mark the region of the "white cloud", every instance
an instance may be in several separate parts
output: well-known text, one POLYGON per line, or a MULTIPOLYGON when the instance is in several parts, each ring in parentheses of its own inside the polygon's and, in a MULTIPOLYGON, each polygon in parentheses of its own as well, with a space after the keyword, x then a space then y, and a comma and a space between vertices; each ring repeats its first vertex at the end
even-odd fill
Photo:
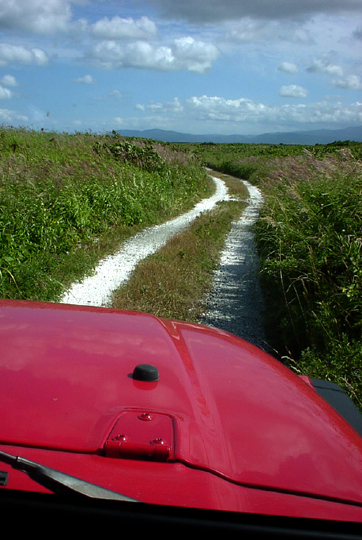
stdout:
POLYGON ((296 85, 289 85, 287 86, 283 86, 280 88, 279 95, 283 97, 303 98, 307 97, 309 91, 300 86, 296 85))
POLYGON ((12 93, 8 88, 4 88, 4 87, 0 85, 0 99, 10 99, 12 97, 12 93))
MULTIPOLYGON (((97 84, 99 97, 92 98, 105 103, 92 108, 83 124, 101 122, 92 118, 102 107, 102 119, 114 115, 126 125, 126 111, 136 107, 135 120, 157 120, 185 126, 190 118, 198 129, 203 130, 201 121, 211 122, 222 131, 228 131, 227 123, 242 130, 254 125, 256 131, 269 124, 275 132, 281 124, 306 126, 308 122, 314 125, 349 121, 354 124, 360 116, 361 106, 333 105, 333 95, 326 104, 320 100, 331 91, 330 84, 334 85, 334 93, 347 96, 346 90, 361 90, 360 58, 358 45, 362 36, 361 19, 352 13, 362 13, 362 0, 304 0, 298 3, 287 0, 185 0, 139 0, 117 2, 108 0, 0 0, 0 71, 0 100, 16 95, 18 107, 32 117, 26 101, 31 95, 37 104, 44 102, 40 97, 44 91, 51 97, 51 84, 56 80, 63 80, 70 87, 50 106, 55 119, 58 110, 65 110, 75 82, 85 85, 97 84), (26 68, 26 80, 18 74, 21 66, 44 66, 51 60, 53 77, 46 77, 40 89, 38 76, 26 68), (99 77, 94 67, 112 70, 130 67, 121 86, 109 72, 99 77), (149 78, 149 89, 139 88, 139 76, 135 69, 160 71, 149 78), (215 65, 214 72, 203 78, 207 87, 200 93, 201 77, 166 75, 178 71, 205 74, 215 65), (228 95, 228 89, 234 88, 232 96, 238 98, 243 92, 251 98, 257 93, 258 99, 228 99, 212 95, 212 89, 217 87, 220 96, 228 95), (310 85, 305 80, 307 73, 324 75, 313 79, 314 106, 306 98, 310 85), (121 92, 124 84, 136 91, 127 94, 127 106, 121 92), (17 83, 26 84, 27 92, 17 92, 17 83), (173 95, 195 96, 189 100, 173 98, 173 95), (176 77, 181 90, 169 95, 176 83, 176 77), (145 89, 154 101, 146 105, 145 89), (283 107, 273 106, 274 98, 284 103, 283 107), (191 26, 180 23, 181 19, 191 21, 191 26), (78 64, 76 75, 70 71, 78 64), (165 14, 170 22, 160 19, 165 14), (234 94, 236 88, 241 94, 234 94)), ((79 109, 68 107, 69 117, 61 119, 70 124, 79 109)))
POLYGON ((41 65, 42 66, 48 64, 48 58, 46 53, 42 50, 38 48, 29 49, 19 45, 15 45, 2 43, 0 45, 0 66, 4 66, 10 63, 33 64, 41 65))
POLYGON ((22 122, 26 122, 30 119, 28 117, 23 115, 19 115, 16 111, 5 109, 0 109, 0 121, 6 123, 11 123, 17 121, 22 122))
POLYGON ((209 70, 213 61, 218 57, 218 51, 214 45, 197 40, 191 37, 182 37, 174 40, 172 46, 163 46, 157 47, 147 42, 141 41, 125 44, 121 44, 113 40, 102 41, 95 46, 90 55, 97 65, 106 69, 112 69, 124 67, 134 67, 138 68, 165 71, 185 70, 203 73, 209 70))
POLYGON ((253 121, 253 119, 265 116, 268 112, 270 116, 275 108, 267 106, 261 103, 255 103, 252 99, 242 98, 231 100, 215 96, 208 96, 204 95, 200 97, 195 96, 187 100, 188 109, 194 112, 200 120, 202 119, 221 120, 231 122, 242 122, 246 120, 253 121))
POLYGON ((147 17, 144 16, 137 20, 130 18, 123 18, 116 16, 109 20, 106 16, 90 26, 90 30, 92 35, 97 38, 102 39, 114 40, 135 39, 141 40, 153 38, 157 33, 157 29, 156 24, 147 17))
POLYGON ((91 53, 91 57, 97 65, 105 69, 115 69, 123 67, 133 67, 150 69, 167 70, 174 60, 171 49, 164 47, 155 47, 146 42, 138 41, 124 45, 113 40, 101 42, 94 47, 91 53))
POLYGON ((136 108, 141 111, 150 110, 153 112, 162 113, 175 113, 173 114, 183 113, 184 109, 183 105, 179 102, 181 101, 176 96, 172 102, 161 103, 151 102, 147 105, 137 104, 136 108))
POLYGON ((335 76, 339 77, 343 76, 343 68, 340 66, 332 64, 326 60, 315 59, 307 69, 308 72, 312 73, 316 73, 325 74, 331 76, 335 76))
POLYGON ((280 0, 253 0, 251 3, 250 0, 184 0, 180 1, 170 0, 148 0, 148 2, 157 6, 164 17, 171 19, 180 19, 195 23, 203 24, 234 20, 247 17, 278 20, 287 18, 310 17, 316 14, 321 13, 331 14, 350 11, 360 14, 362 10, 362 4, 361 0, 339 0, 304 0, 299 2, 280 0))
POLYGON ((111 97, 113 97, 117 99, 121 99, 123 97, 121 92, 117 90, 112 90, 108 92, 108 95, 111 97))
POLYGON ((253 43, 257 42, 265 44, 269 42, 273 44, 283 44, 283 42, 291 43, 297 45, 309 46, 315 44, 315 38, 312 31, 306 26, 302 26, 300 21, 288 21, 287 25, 285 21, 267 20, 256 20, 248 18, 226 23, 222 26, 226 29, 225 39, 230 42, 253 43))
POLYGON ((174 117, 178 115, 180 119, 187 117, 189 122, 213 122, 229 129, 238 129, 242 126, 254 124, 276 126, 284 128, 300 126, 311 128, 315 125, 322 124, 335 125, 339 124, 352 125, 362 122, 362 103, 357 102, 346 107, 341 102, 333 103, 327 101, 305 104, 270 106, 247 98, 227 99, 217 96, 210 96, 204 95, 191 97, 183 104, 176 98, 172 103, 158 103, 140 104, 136 107, 141 111, 150 110, 155 113, 173 112, 174 117))
POLYGON ((6 86, 14 87, 18 84, 14 76, 10 75, 4 75, 0 81, 0 83, 6 86))
POLYGON ((5 30, 24 30, 32 33, 47 34, 51 34, 58 31, 66 30, 71 18, 70 0, 0 0, 0 29, 5 30))
POLYGON ((300 23, 290 21, 286 26, 285 21, 265 20, 242 19, 236 22, 231 22, 225 25, 228 30, 225 37, 227 41, 248 43, 257 42, 270 42, 275 43, 286 42, 305 45, 310 45, 314 43, 314 39, 309 30, 301 27, 300 23))
POLYGON ((246 19, 236 23, 232 23, 228 25, 229 30, 226 35, 226 39, 233 41, 249 42, 265 40, 264 41, 274 40, 275 38, 274 24, 270 25, 268 23, 264 22, 250 20, 246 19))
POLYGON ((80 83, 88 85, 92 85, 97 83, 96 79, 94 79, 91 75, 87 74, 85 76, 73 79, 73 82, 80 83))
POLYGON ((290 74, 294 74, 298 72, 298 67, 296 64, 288 62, 283 62, 277 67, 278 71, 281 71, 290 74))
POLYGON ((351 75, 346 77, 334 80, 332 83, 335 86, 340 88, 358 90, 362 90, 362 82, 360 77, 355 75, 351 75))
POLYGON ((219 54, 217 49, 213 44, 194 39, 193 37, 181 37, 183 38, 176 39, 174 43, 174 54, 176 58, 176 64, 179 68, 202 73, 210 69, 213 61, 216 60, 219 54))
POLYGON ((48 57, 46 53, 42 50, 37 48, 34 48, 30 50, 34 57, 34 63, 38 64, 39 65, 46 65, 48 62, 48 57))

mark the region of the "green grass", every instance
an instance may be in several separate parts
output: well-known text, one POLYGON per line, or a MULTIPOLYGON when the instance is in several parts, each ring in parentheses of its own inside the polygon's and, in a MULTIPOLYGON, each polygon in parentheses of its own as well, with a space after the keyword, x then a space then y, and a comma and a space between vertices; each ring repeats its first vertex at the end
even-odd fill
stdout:
POLYGON ((283 167, 270 173, 268 182, 264 184, 266 203, 256 228, 256 236, 261 257, 261 273, 268 304, 274 308, 267 320, 269 335, 273 337, 274 346, 294 370, 305 372, 314 377, 331 380, 346 388, 357 403, 361 406, 362 388, 362 349, 361 340, 362 318, 362 164, 352 159, 342 160, 332 157, 318 161, 307 155, 302 160, 284 163, 283 167))
POLYGON ((101 256, 108 250, 116 249, 118 242, 146 226, 162 222, 189 209, 200 199, 210 194, 213 188, 204 170, 189 154, 158 143, 151 144, 140 141, 127 141, 116 135, 100 136, 89 134, 59 134, 2 128, 0 133, 0 295, 4 298, 15 298, 35 300, 54 300, 60 295, 64 287, 72 280, 91 270, 101 256))

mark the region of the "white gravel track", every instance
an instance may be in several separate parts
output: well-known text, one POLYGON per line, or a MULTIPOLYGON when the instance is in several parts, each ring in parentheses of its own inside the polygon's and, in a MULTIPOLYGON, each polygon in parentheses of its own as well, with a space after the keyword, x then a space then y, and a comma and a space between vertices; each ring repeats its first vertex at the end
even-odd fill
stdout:
POLYGON ((217 202, 229 199, 227 188, 224 182, 217 178, 211 176, 216 185, 216 191, 213 196, 200 202, 189 212, 161 225, 148 228, 126 241, 115 255, 109 256, 100 262, 93 275, 79 283, 75 283, 63 296, 60 301, 62 303, 103 307, 110 307, 112 293, 130 278, 132 273, 139 262, 162 247, 175 235, 186 229, 193 220, 202 213, 213 208, 217 202))
POLYGON ((263 318, 264 304, 258 276, 258 256, 255 246, 252 225, 257 221, 263 200, 260 190, 246 181, 242 181, 249 191, 248 206, 243 213, 239 221, 235 222, 226 240, 225 247, 221 256, 220 264, 214 275, 213 286, 206 299, 206 312, 200 322, 232 333, 254 344, 270 353, 265 337, 263 325, 263 318))

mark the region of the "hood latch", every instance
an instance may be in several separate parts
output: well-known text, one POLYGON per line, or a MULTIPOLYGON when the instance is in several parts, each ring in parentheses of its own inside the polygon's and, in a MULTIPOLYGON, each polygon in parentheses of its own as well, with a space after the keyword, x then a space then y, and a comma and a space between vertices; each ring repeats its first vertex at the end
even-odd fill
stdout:
POLYGON ((106 457, 129 459, 161 461, 166 461, 173 455, 174 439, 174 431, 172 418, 164 414, 151 412, 139 411, 128 411, 121 414, 108 437, 104 447, 106 457))

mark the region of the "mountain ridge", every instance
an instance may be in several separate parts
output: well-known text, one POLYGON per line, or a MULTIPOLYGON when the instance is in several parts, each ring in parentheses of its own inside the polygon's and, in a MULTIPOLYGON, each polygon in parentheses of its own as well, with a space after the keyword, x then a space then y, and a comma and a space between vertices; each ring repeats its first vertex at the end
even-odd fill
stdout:
POLYGON ((136 137, 157 140, 163 142, 186 143, 238 143, 271 144, 299 144, 303 145, 326 144, 338 141, 344 141, 348 140, 358 142, 362 142, 362 126, 356 126, 333 130, 323 129, 317 130, 290 132, 284 132, 266 133, 258 135, 241 135, 235 134, 229 135, 207 134, 195 134, 185 133, 169 130, 156 129, 142 130, 117 130, 117 133, 125 137, 136 137))

